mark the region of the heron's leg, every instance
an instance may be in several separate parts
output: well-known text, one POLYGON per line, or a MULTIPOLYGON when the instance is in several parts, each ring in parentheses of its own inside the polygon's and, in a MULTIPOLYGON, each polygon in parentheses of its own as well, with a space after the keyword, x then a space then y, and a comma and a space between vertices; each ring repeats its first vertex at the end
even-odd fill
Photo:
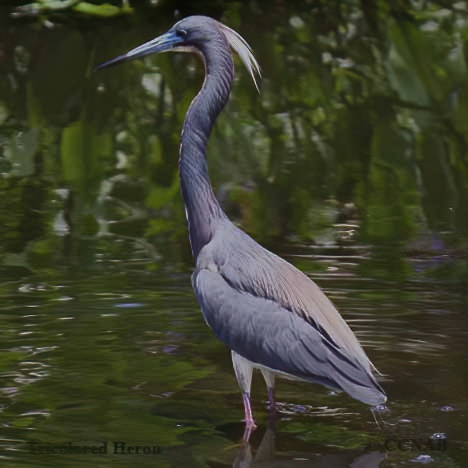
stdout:
POLYGON ((252 378, 253 367, 252 363, 233 351, 232 352, 232 358, 234 370, 240 387, 243 393, 243 398, 245 414, 246 431, 249 431, 247 438, 250 436, 250 432, 256 427, 255 423, 253 419, 250 401, 250 393, 252 378))
POLYGON ((267 369, 262 369, 261 371, 267 385, 268 391, 268 399, 269 403, 268 405, 268 409, 273 410, 275 410, 276 405, 275 400, 275 373, 267 369))
POLYGON ((276 424, 276 419, 277 413, 276 413, 275 390, 275 373, 267 369, 261 369, 264 378, 267 385, 268 391, 268 398, 269 420, 269 424, 273 429, 276 424))

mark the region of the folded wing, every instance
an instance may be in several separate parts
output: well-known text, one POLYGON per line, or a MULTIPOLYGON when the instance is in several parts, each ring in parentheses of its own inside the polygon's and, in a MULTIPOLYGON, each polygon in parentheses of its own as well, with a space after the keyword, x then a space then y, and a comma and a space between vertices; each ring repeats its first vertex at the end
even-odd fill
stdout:
MULTIPOLYGON (((250 247, 245 241, 240 249, 221 249, 221 252, 230 252, 229 260, 220 255, 214 263, 210 252, 211 263, 206 264, 202 256, 193 277, 193 284, 197 299, 202 309, 205 319, 217 337, 237 353, 252 362, 301 379, 322 384, 329 387, 344 390, 353 397, 370 405, 383 403, 386 398, 372 373, 370 362, 351 331, 333 306, 317 286, 304 275, 309 290, 305 294, 314 294, 311 310, 306 307, 307 299, 300 290, 303 274, 287 263, 259 246, 261 257, 260 263, 258 251, 254 263, 246 252, 250 247), (350 352, 338 343, 333 333, 326 329, 317 318, 327 313, 329 307, 338 317, 338 325, 345 324, 345 330, 352 334, 355 343, 348 343, 352 348, 356 343, 362 353, 350 352), (280 260, 279 268, 289 267, 300 274, 291 278, 278 278, 279 274, 271 263, 280 260), (296 295, 294 301, 287 301, 286 295, 296 295), (265 261, 265 253, 273 256, 265 261), (232 252, 238 252, 237 256, 232 257, 232 252), (317 290, 320 296, 316 298, 317 290)), ((332 323, 335 316, 324 323, 332 323)))

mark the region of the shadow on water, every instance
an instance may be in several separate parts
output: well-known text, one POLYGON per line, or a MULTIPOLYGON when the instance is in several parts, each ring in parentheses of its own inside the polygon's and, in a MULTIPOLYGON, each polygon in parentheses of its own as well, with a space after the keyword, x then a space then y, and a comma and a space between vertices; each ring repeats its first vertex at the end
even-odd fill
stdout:
POLYGON ((363 404, 317 386, 279 380, 277 428, 267 427, 266 390, 260 378, 253 379, 253 405, 259 426, 248 444, 242 441, 242 402, 227 349, 217 342, 203 321, 190 286, 191 260, 177 174, 179 134, 184 114, 203 77, 197 61, 184 55, 164 56, 96 74, 90 72, 94 66, 165 30, 174 20, 172 4, 135 5, 135 14, 106 21, 61 10, 33 18, 11 19, 9 6, 0 6, 0 464, 11 467, 44 466, 324 466, 379 467, 410 466, 465 467, 468 463, 468 320, 467 313, 468 287, 468 96, 465 41, 468 36, 468 12, 465 3, 348 1, 273 3, 267 7, 255 2, 177 2, 181 14, 200 13, 219 17, 249 39, 265 75, 260 96, 240 69, 231 101, 213 131, 208 162, 215 189, 230 217, 258 240, 308 274, 326 291, 358 336, 382 375, 382 383, 389 397, 388 411, 373 415, 363 404))

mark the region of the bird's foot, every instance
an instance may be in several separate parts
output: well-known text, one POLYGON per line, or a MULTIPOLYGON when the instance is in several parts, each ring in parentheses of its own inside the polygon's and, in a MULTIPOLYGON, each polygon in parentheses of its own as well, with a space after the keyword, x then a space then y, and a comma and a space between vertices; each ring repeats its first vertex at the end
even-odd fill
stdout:
POLYGON ((274 388, 269 387, 268 390, 268 403, 267 407, 270 411, 275 412, 276 412, 276 403, 275 399, 274 388))
POLYGON ((276 402, 274 401, 269 400, 267 403, 267 409, 272 412, 276 412, 277 407, 276 406, 276 402))
POLYGON ((252 432, 256 427, 252 414, 251 406, 250 401, 250 397, 249 393, 245 392, 244 391, 243 396, 245 415, 245 429, 243 439, 244 441, 248 442, 249 439, 252 432))
POLYGON ((248 442, 252 433, 256 428, 257 427, 253 419, 251 418, 245 420, 245 427, 243 436, 243 440, 244 442, 248 442))
POLYGON ((269 426, 273 428, 276 427, 277 417, 278 416, 277 411, 277 407, 274 394, 274 388, 269 387, 268 390, 268 403, 267 407, 269 411, 269 426))

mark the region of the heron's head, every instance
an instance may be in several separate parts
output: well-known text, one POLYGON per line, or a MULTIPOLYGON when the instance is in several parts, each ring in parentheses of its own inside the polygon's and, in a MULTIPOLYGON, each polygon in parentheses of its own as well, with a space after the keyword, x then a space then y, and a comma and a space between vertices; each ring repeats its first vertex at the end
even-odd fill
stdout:
POLYGON ((178 22, 164 34, 137 47, 122 55, 108 61, 96 67, 96 70, 112 65, 153 54, 170 51, 193 52, 204 54, 207 47, 211 44, 219 46, 226 44, 237 53, 246 67, 254 82, 258 90, 257 79, 260 75, 260 68, 248 44, 238 33, 219 22, 211 18, 203 16, 191 16, 178 22))

